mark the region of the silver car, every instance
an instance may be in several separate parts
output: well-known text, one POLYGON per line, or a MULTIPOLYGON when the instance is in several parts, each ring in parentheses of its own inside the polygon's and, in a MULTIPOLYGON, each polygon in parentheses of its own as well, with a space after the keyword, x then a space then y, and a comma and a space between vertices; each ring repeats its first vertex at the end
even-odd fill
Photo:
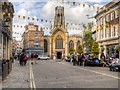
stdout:
POLYGON ((38 58, 38 60, 50 60, 50 57, 43 55, 39 55, 38 58))

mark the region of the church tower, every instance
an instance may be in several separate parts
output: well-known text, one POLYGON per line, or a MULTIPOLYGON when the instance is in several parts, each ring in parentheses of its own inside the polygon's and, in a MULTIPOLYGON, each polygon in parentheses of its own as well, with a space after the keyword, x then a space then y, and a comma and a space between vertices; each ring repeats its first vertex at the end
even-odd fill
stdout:
POLYGON ((65 22, 64 11, 64 7, 58 6, 55 8, 55 12, 54 23, 54 27, 60 27, 65 28, 65 22))

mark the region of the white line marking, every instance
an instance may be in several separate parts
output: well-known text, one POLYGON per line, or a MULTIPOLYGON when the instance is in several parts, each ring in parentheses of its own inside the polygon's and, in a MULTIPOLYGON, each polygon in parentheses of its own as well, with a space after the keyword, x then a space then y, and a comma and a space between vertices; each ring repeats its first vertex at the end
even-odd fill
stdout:
POLYGON ((98 74, 99 74, 110 77, 117 79, 120 79, 120 77, 115 76, 103 73, 95 71, 82 68, 80 68, 80 69, 91 72, 98 74))
POLYGON ((31 62, 30 60, 30 86, 31 90, 36 90, 36 85, 35 84, 33 72, 31 62))
MULTIPOLYGON (((80 69, 91 72, 102 75, 114 78, 120 80, 120 77, 115 76, 103 73, 92 70, 84 69, 86 68, 82 68, 76 67, 79 69, 80 69)), ((61 61, 61 65, 62 64, 70 66, 66 63, 62 63, 61 61)))

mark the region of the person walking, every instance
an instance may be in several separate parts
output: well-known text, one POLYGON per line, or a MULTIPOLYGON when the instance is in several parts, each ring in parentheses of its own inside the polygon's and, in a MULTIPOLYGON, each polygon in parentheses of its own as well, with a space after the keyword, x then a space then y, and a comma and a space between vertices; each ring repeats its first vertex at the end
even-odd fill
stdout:
POLYGON ((85 56, 86 55, 82 54, 82 58, 81 65, 83 65, 84 67, 85 61, 85 56))
POLYGON ((20 65, 24 66, 22 65, 24 65, 24 57, 25 53, 24 55, 25 51, 23 48, 21 55, 20 56, 20 65))
POLYGON ((20 57, 20 65, 22 65, 23 67, 24 59, 24 54, 23 51, 20 57))
POLYGON ((31 63, 33 66, 34 55, 32 52, 31 57, 31 63))
POLYGON ((80 54, 78 57, 78 65, 82 66, 82 58, 80 54))
POLYGON ((24 62, 23 60, 25 67, 28 59, 28 56, 26 55, 24 55, 24 62))
POLYGON ((103 67, 105 67, 106 66, 105 57, 104 53, 102 53, 100 57, 101 62, 103 67))
POLYGON ((72 58, 73 60, 73 66, 77 65, 76 64, 76 59, 74 54, 72 58))
POLYGON ((37 64, 38 54, 35 54, 34 58, 35 64, 37 64))

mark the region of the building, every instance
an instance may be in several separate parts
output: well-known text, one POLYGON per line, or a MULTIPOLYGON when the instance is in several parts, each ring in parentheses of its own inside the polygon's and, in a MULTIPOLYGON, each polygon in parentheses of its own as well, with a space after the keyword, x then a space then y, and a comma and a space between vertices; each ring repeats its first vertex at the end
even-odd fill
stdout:
POLYGON ((96 29, 97 42, 99 42, 99 45, 102 52, 103 50, 106 56, 111 56, 116 53, 118 55, 116 56, 120 56, 118 54, 119 52, 115 49, 118 44, 119 46, 120 40, 119 42, 120 38, 120 2, 119 0, 115 2, 113 2, 113 1, 104 6, 99 10, 98 10, 96 15, 95 16, 97 23, 97 31, 96 29))
POLYGON ((12 48, 12 44, 11 46, 12 38, 12 22, 14 10, 13 6, 11 2, 0 2, 0 60, 3 58, 7 60, 10 60, 10 57, 13 55, 11 54, 12 48))
POLYGON ((15 55, 17 55, 22 52, 23 48, 23 43, 21 39, 21 41, 17 41, 14 39, 13 38, 12 45, 12 53, 13 57, 15 55))
POLYGON ((23 35, 23 42, 24 48, 29 54, 34 53, 40 54, 44 54, 44 33, 42 28, 41 26, 39 31, 38 29, 38 25, 34 25, 34 23, 28 23, 30 24, 26 25, 25 29, 26 29, 23 35))
POLYGON ((69 49, 70 47, 74 47, 74 50, 77 51, 77 49, 78 45, 82 44, 82 38, 78 35, 71 35, 73 36, 69 35, 69 34, 65 25, 65 20, 64 11, 64 7, 60 6, 57 6, 55 9, 54 25, 55 26, 51 29, 50 34, 51 35, 45 36, 44 37, 44 50, 45 54, 51 56, 49 57, 56 59, 54 58, 60 59, 64 57, 65 56, 69 56, 69 49))

